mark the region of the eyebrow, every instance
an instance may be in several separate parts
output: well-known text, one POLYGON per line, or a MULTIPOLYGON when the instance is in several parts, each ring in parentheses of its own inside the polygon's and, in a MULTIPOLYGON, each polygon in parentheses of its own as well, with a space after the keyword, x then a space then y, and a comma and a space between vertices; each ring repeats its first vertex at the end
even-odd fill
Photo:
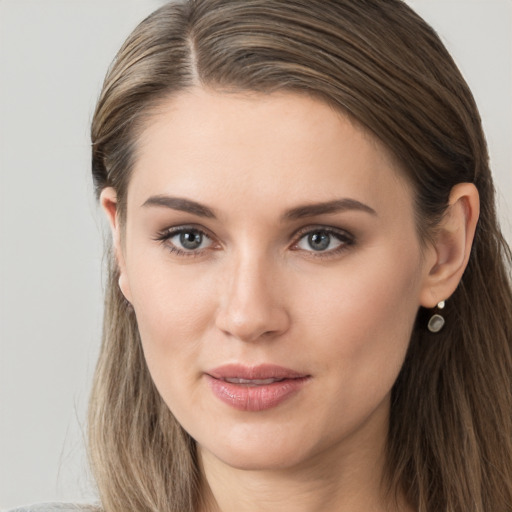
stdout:
MULTIPOLYGON (((356 200, 348 198, 344 198, 325 202, 302 205, 286 211, 282 217, 283 220, 298 220, 307 217, 311 217, 326 214, 333 214, 351 210, 362 211, 377 216, 376 211, 369 206, 356 200)), ((212 209, 195 201, 183 198, 164 195, 156 195, 149 198, 143 203, 142 207, 148 207, 152 206, 169 208, 202 217, 215 219, 216 215, 212 209)))
POLYGON ((375 210, 369 206, 356 200, 348 198, 343 198, 326 202, 317 203, 300 206, 287 211, 283 216, 283 220, 296 220, 307 217, 311 217, 324 214, 330 214, 339 213, 345 211, 353 210, 365 212, 375 216, 378 216, 375 210))
POLYGON ((197 202, 188 199, 163 195, 155 195, 157 196, 152 196, 146 200, 142 206, 145 207, 151 206, 164 207, 189 213, 197 216, 209 218, 214 218, 216 217, 212 209, 197 202))

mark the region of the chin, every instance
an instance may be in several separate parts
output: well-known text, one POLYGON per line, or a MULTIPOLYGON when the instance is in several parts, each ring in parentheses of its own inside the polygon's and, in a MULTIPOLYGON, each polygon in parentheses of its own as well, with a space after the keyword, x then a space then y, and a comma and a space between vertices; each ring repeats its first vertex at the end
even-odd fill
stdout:
POLYGON ((297 457, 297 452, 293 453, 287 453, 282 451, 270 450, 264 450, 260 448, 252 450, 231 450, 210 452, 210 456, 214 457, 226 465, 238 470, 247 471, 279 471, 289 469, 299 464, 302 457, 297 457))
POLYGON ((267 431, 253 431, 247 430, 244 437, 231 436, 221 439, 214 440, 210 439, 208 443, 204 445, 198 443, 198 452, 206 457, 212 457, 233 468, 248 471, 256 471, 267 470, 274 471, 285 470, 297 466, 314 457, 315 450, 322 451, 321 447, 309 446, 308 440, 302 435, 294 434, 281 426, 267 431))

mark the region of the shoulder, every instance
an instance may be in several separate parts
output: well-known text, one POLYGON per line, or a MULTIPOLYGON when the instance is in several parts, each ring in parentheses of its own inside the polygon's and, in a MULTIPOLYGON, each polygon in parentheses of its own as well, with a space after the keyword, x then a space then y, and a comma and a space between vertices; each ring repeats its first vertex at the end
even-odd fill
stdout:
POLYGON ((5 512, 101 512, 101 508, 97 505, 93 505, 65 503, 44 503, 21 507, 14 509, 5 512))

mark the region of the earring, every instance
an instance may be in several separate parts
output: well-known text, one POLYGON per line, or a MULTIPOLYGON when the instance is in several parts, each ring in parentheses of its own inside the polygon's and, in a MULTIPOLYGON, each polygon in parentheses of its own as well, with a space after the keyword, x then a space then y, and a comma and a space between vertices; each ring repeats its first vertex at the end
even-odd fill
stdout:
MULTIPOLYGON (((427 326, 428 330, 433 333, 438 333, 442 329, 445 324, 445 320, 443 316, 439 313, 435 313, 430 319, 427 326)), ((437 309, 442 310, 445 306, 445 301, 442 301, 437 304, 437 309)))

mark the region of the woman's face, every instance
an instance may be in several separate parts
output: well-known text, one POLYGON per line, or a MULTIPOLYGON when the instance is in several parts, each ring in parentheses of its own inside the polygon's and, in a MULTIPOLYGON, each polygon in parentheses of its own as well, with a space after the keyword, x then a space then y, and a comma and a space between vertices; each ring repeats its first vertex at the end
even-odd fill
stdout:
MULTIPOLYGON (((140 136, 136 164, 128 190, 126 227, 118 251, 121 289, 135 309, 147 364, 159 392, 180 423, 198 443, 202 457, 240 468, 286 468, 306 463, 324 455, 337 456, 382 446, 386 435, 390 391, 403 362, 418 307, 426 291, 427 268, 415 229, 412 192, 384 148, 373 138, 330 107, 309 97, 287 93, 267 95, 218 93, 195 89, 169 100, 140 136)), ((108 190, 103 201, 108 211, 108 190)))

